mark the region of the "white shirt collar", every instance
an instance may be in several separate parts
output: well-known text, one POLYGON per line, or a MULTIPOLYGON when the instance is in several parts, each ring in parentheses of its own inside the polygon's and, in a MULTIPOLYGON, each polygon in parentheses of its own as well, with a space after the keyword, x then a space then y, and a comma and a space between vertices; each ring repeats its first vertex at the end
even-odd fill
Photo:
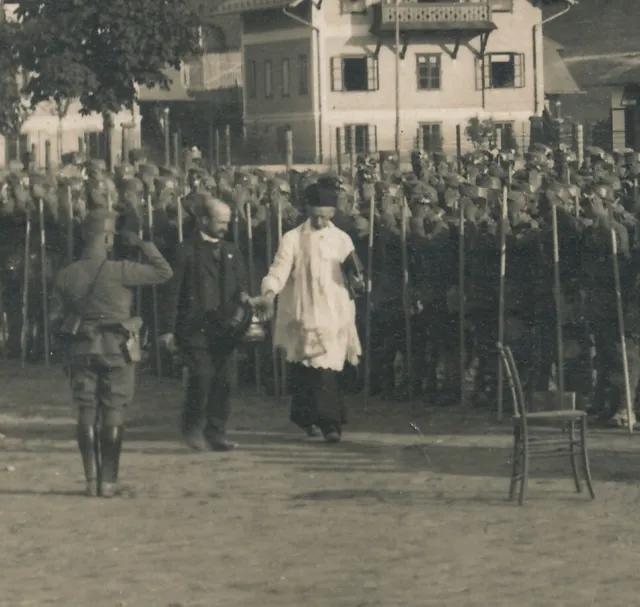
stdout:
POLYGON ((202 231, 200 231, 200 234, 202 238, 205 242, 215 243, 219 243, 221 239, 211 237, 202 231))

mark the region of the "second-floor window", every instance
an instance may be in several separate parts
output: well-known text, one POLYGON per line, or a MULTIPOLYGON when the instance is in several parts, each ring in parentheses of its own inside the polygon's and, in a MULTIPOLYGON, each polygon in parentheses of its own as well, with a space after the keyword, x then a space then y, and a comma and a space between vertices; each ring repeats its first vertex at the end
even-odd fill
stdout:
POLYGON ((298 91, 300 95, 307 95, 309 90, 308 85, 308 58, 306 54, 298 55, 298 67, 299 87, 299 91, 298 91))
POLYGON ((273 95, 273 80, 272 65, 271 61, 264 61, 264 92, 265 98, 271 98, 273 95))
POLYGON ((375 91, 379 89, 378 74, 378 63, 376 58, 372 56, 363 55, 361 56, 355 56, 333 57, 331 60, 331 77, 332 91, 375 91))
POLYGON ((247 94, 249 98, 255 99, 257 96, 257 89, 258 85, 257 80, 257 65, 256 61, 249 61, 247 65, 247 94))
POLYGON ((282 96, 287 98, 290 94, 290 63, 288 58, 284 58, 286 59, 282 59, 281 66, 281 74, 282 96))
POLYGON ((441 86, 441 56, 438 54, 420 54, 416 56, 417 60, 417 86, 418 90, 439 90, 441 86))
POLYGON ((493 89, 522 88, 525 86, 525 67, 524 54, 514 53, 491 53, 484 56, 484 62, 477 58, 477 88, 493 89))

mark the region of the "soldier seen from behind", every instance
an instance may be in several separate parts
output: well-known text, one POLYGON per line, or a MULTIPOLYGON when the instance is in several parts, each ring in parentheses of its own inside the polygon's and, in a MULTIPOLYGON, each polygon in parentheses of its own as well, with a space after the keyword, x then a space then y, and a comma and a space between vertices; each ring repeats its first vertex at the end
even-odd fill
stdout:
POLYGON ((50 309, 51 326, 64 345, 65 368, 70 378, 73 400, 78 405, 77 440, 83 462, 87 496, 113 497, 116 491, 122 442, 125 410, 134 397, 136 363, 140 361, 139 333, 143 319, 132 316, 133 287, 162 284, 172 277, 172 269, 153 243, 141 241, 133 231, 122 234, 123 245, 138 249, 142 257, 142 262, 108 260, 113 246, 117 215, 105 209, 95 209, 87 214, 83 227, 84 250, 81 259, 61 270, 57 276, 50 309))

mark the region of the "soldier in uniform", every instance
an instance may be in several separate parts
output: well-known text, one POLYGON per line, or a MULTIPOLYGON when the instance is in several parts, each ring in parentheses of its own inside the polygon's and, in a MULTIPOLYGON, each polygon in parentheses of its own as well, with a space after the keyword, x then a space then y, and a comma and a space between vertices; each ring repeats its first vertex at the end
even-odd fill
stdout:
POLYGON ((97 209, 88 213, 83 227, 84 247, 82 258, 59 271, 52 297, 50 316, 52 327, 66 344, 65 365, 71 381, 73 399, 78 406, 77 439, 84 466, 87 496, 111 497, 115 494, 123 435, 124 410, 134 396, 138 333, 142 320, 131 317, 132 288, 163 283, 172 277, 172 269, 153 243, 144 242, 134 233, 126 233, 126 244, 138 248, 144 261, 140 263, 108 260, 115 232, 116 214, 104 209, 97 209))

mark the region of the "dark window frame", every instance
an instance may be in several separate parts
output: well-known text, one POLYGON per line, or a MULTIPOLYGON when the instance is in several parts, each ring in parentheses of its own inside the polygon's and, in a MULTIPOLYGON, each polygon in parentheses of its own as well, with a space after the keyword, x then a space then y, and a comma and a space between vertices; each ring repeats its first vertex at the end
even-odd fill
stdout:
POLYGON ((354 54, 352 55, 343 55, 332 57, 330 62, 331 70, 331 91, 336 92, 361 93, 374 92, 380 90, 379 63, 377 57, 370 54, 354 54), (367 89, 347 89, 345 85, 345 60, 355 60, 353 59, 366 60, 367 82, 367 89))
POLYGON ((417 91, 439 91, 442 87, 442 54, 438 53, 420 53, 416 55, 416 69, 417 91), (437 76, 434 76, 430 60, 436 59, 437 76), (421 73, 421 67, 426 67, 426 73, 423 77, 421 73), (437 82, 437 86, 432 86, 437 82))

